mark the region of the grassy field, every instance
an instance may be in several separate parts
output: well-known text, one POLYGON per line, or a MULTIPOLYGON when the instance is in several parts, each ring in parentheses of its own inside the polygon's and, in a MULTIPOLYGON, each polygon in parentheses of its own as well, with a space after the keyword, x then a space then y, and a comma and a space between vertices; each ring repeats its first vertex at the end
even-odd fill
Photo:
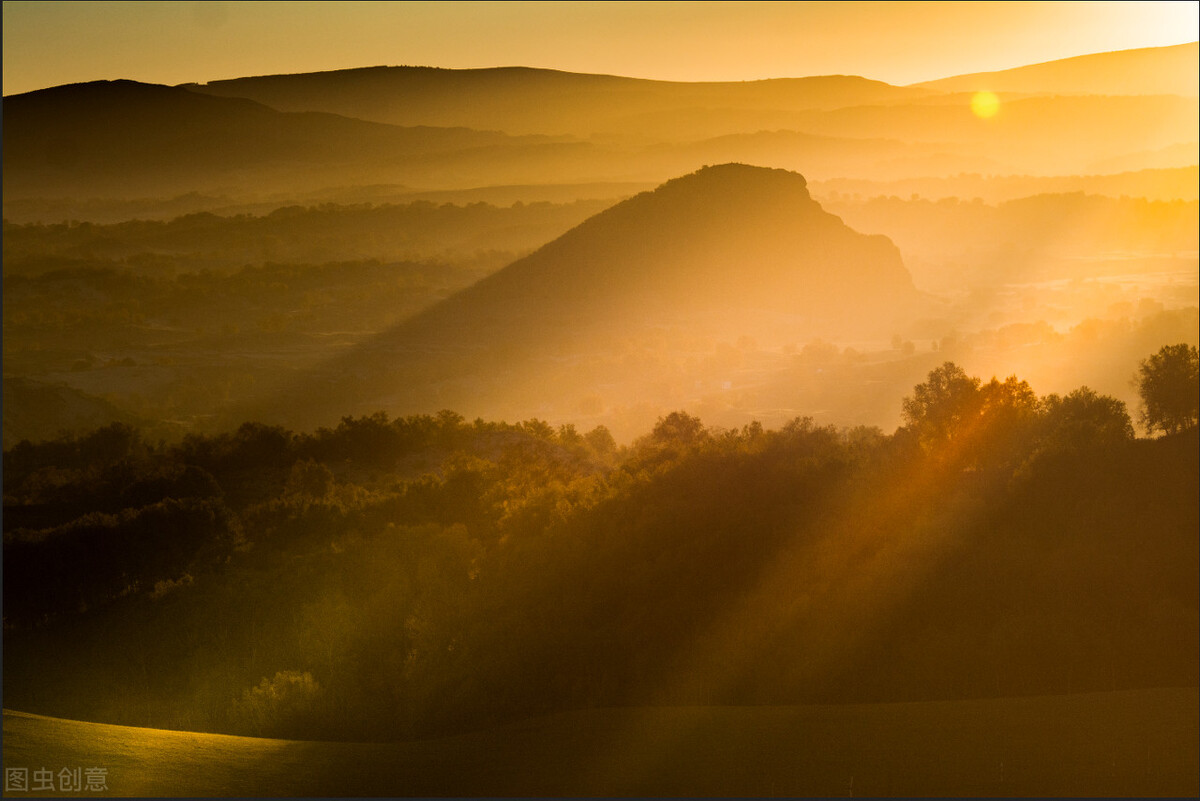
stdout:
MULTIPOLYGON (((975 701, 834 706, 648 708, 587 710, 553 715, 446 739, 399 743, 337 743, 288 741, 134 728, 58 719, 4 710, 4 767, 29 769, 106 767, 109 796, 628 796, 772 796, 1197 796, 1200 784, 1200 690, 1189 688, 975 701)), ((11 797, 40 794, 9 791, 11 797)))

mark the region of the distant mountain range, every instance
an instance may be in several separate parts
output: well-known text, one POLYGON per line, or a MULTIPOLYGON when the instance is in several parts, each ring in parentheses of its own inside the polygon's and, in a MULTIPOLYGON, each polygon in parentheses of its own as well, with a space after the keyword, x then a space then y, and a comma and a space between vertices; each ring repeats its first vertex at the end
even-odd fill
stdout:
MULTIPOLYGON (((847 107, 900 105, 945 94, 982 90, 1041 94, 1152 95, 1174 94, 1196 98, 1200 53, 1197 42, 1183 45, 1095 54, 995 72, 966 75, 903 87, 855 76, 823 76, 740 82, 681 83, 523 68, 453 70, 424 67, 376 67, 305 74, 262 76, 185 85, 194 91, 223 96, 251 98, 282 111, 323 111, 398 125, 441 125, 503 130, 512 133, 567 133, 585 137, 598 133, 633 134, 653 130, 660 134, 674 121, 670 136, 680 136, 679 123, 701 109, 735 112, 759 125, 786 111, 828 111, 847 107)), ((712 131, 697 131, 698 136, 717 135, 712 131)))
MULTIPOLYGON (((420 67, 372 67, 319 73, 254 77, 185 86, 193 91, 222 96, 251 98, 283 111, 320 110, 397 125, 429 124, 503 130, 514 133, 555 133, 586 137, 618 134, 648 141, 663 136, 687 136, 694 112, 714 110, 764 124, 782 112, 794 110, 827 110, 853 105, 878 105, 910 101, 936 92, 899 87, 855 76, 830 76, 727 83, 682 83, 515 67, 461 70, 420 67)), ((733 129, 726 131, 692 129, 691 138, 742 130, 742 123, 731 122, 733 129)))
POLYGON ((456 190, 517 183, 659 182, 709 163, 740 161, 801 171, 811 179, 891 180, 965 173, 1051 175, 1095 173, 1112 164, 1115 172, 1194 165, 1200 133, 1196 44, 1103 54, 901 88, 855 76, 830 76, 731 83, 679 83, 521 68, 451 70, 422 67, 383 67, 238 79, 170 87, 111 80, 57 87, 4 98, 4 193, 6 201, 64 197, 135 198, 218 192, 240 203, 278 193, 335 194, 349 187, 392 183, 424 190, 456 190), (985 86, 1001 93, 1001 113, 981 120, 970 112, 970 92, 985 86))

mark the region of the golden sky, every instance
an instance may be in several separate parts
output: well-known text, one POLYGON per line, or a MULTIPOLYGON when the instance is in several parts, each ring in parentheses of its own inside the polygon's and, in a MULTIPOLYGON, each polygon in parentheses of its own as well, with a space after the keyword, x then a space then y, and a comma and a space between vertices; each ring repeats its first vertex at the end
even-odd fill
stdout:
POLYGON ((122 78, 170 84, 264 74, 304 72, 377 65, 422 65, 457 68, 517 65, 671 80, 746 80, 826 74, 857 74, 899 85, 969 72, 999 69, 1094 52, 1189 42, 1198 39, 1200 2, 343 2, 7 2, 3 3, 3 91, 5 95, 72 82, 122 78))

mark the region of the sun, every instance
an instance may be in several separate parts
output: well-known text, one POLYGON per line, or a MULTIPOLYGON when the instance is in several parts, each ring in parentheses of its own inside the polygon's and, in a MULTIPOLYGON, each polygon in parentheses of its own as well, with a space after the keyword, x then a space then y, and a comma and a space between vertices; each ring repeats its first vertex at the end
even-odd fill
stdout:
POLYGON ((999 112, 1000 106, 1000 99, 996 94, 990 91, 978 91, 972 97, 970 103, 972 112, 978 117, 983 118, 990 118, 995 116, 999 112))

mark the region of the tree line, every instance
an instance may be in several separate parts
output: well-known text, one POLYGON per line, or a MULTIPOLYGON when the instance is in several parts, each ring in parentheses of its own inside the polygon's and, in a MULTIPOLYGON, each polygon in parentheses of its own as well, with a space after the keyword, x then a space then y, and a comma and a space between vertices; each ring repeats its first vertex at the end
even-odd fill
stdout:
POLYGON ((602 426, 586 433, 536 420, 513 424, 466 420, 452 412, 392 419, 381 412, 306 434, 251 422, 226 433, 155 446, 123 424, 40 444, 24 442, 4 453, 4 612, 7 703, 30 711, 130 724, 303 738, 391 739, 451 732, 552 710, 622 704, 697 704, 885 701, 1069 692, 1192 683, 1197 671, 1197 417, 1194 399, 1196 348, 1172 345, 1147 358, 1139 369, 1144 424, 1164 437, 1139 440, 1123 403, 1087 389, 1042 397, 1017 377, 984 382, 947 362, 903 400, 904 425, 890 436, 874 428, 834 429, 801 417, 780 428, 717 429, 682 411, 663 416, 648 434, 620 448, 602 426))

